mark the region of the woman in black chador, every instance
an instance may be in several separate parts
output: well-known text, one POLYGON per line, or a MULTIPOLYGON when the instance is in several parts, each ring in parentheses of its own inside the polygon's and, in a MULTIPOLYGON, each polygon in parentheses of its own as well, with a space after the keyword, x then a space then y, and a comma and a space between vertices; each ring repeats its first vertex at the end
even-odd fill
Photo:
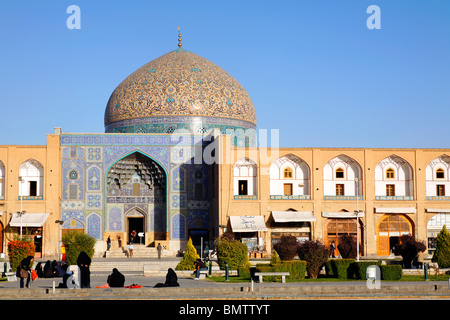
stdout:
POLYGON ((110 287, 124 287, 125 279, 124 275, 123 274, 119 272, 117 268, 114 268, 111 275, 108 276, 107 283, 108 283, 110 287))
POLYGON ((159 283, 154 286, 156 287, 175 287, 180 286, 178 282, 178 280, 177 276, 175 272, 172 268, 169 268, 167 273, 166 275, 166 279, 165 283, 159 283))
POLYGON ((79 255, 77 260, 77 264, 80 269, 80 287, 83 288, 90 288, 90 272, 89 267, 91 263, 91 259, 83 250, 79 255))

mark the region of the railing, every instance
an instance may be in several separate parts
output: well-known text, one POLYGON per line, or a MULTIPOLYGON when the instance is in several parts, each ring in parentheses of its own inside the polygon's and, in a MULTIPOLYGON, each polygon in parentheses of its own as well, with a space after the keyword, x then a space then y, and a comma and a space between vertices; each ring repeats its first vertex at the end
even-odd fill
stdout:
POLYGON ((44 199, 43 196, 18 196, 18 200, 42 200, 44 199))
POLYGON ((308 195, 270 195, 270 200, 310 200, 312 196, 308 195))
POLYGON ((450 196, 428 196, 427 195, 426 200, 439 201, 446 201, 450 200, 450 196))
POLYGON ((234 195, 233 198, 235 200, 258 200, 258 195, 234 195))
POLYGON ((414 200, 414 196, 375 196, 375 200, 402 200, 400 201, 407 200, 414 200))
POLYGON ((346 195, 342 196, 324 195, 323 198, 323 200, 356 200, 358 197, 358 200, 364 200, 363 196, 344 196, 346 195))

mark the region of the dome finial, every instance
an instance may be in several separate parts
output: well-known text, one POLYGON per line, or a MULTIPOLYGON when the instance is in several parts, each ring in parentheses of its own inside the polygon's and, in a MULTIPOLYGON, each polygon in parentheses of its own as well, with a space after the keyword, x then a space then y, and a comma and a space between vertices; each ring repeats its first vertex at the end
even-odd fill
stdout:
POLYGON ((178 39, 178 47, 181 48, 182 44, 181 43, 181 39, 182 41, 181 36, 180 28, 178 25, 178 32, 179 30, 178 39))

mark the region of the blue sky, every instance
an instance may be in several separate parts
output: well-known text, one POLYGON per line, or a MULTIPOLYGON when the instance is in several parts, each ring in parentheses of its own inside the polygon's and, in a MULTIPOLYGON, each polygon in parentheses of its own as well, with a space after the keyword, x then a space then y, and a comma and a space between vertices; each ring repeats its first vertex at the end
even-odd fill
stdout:
POLYGON ((347 0, 208 1, 180 1, 144 0, 140 1, 64 0, 43 1, 1 0, 0 6, 0 103, 2 132, 0 139, 1 145, 42 145, 46 143, 46 134, 53 132, 54 127, 61 127, 63 132, 84 133, 103 133, 104 112, 109 96, 120 82, 139 67, 177 47, 177 26, 182 28, 183 47, 217 64, 234 76, 247 90, 256 108, 259 129, 280 129, 280 147, 450 148, 449 128, 450 108, 450 1, 440 0, 417 1, 347 0), (67 7, 74 4, 81 8, 81 30, 70 30, 66 27, 67 7), (370 5, 377 5, 381 11, 381 29, 369 30, 365 24, 370 15, 366 11, 370 5))

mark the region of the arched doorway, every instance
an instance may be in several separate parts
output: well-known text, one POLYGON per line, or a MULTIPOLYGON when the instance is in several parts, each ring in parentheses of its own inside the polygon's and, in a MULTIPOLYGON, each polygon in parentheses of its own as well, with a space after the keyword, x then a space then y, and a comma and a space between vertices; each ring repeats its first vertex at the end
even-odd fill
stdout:
POLYGON ((127 241, 128 243, 132 241, 134 243, 145 244, 145 229, 146 231, 145 224, 146 222, 145 215, 141 210, 137 208, 133 208, 126 214, 127 224, 127 241))
MULTIPOLYGON (((328 248, 334 240, 336 247, 335 255, 338 256, 339 254, 337 247, 339 243, 339 237, 344 234, 353 235, 356 239, 357 235, 357 222, 356 218, 328 218, 325 224, 325 231, 326 229, 325 238, 325 244, 328 248)), ((364 248, 362 239, 364 239, 362 222, 363 221, 359 220, 359 240, 358 238, 359 246, 359 251, 360 255, 364 255, 364 248)))
POLYGON ((136 151, 114 162, 106 173, 106 201, 107 213, 105 230, 108 232, 114 232, 125 236, 124 239, 129 243, 131 239, 131 234, 135 229, 136 235, 133 240, 134 243, 151 244, 156 240, 166 240, 166 209, 167 175, 164 169, 159 163, 148 156, 138 151, 136 151), (137 233, 144 233, 144 237, 139 237, 137 233))
POLYGON ((397 244, 400 237, 405 234, 409 234, 413 235, 413 227, 412 223, 408 218, 403 215, 397 214, 385 214, 379 221, 377 224, 377 256, 386 256, 392 254, 392 248, 397 244))

